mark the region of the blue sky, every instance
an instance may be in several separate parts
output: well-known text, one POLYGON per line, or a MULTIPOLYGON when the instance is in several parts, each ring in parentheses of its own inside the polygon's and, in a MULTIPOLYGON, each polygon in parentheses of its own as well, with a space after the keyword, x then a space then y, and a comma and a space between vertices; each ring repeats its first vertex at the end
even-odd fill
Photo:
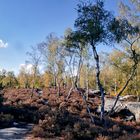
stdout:
MULTIPOLYGON (((33 46, 40 42, 44 40, 47 35, 52 32, 54 32, 59 36, 63 35, 65 29, 69 27, 73 28, 74 21, 77 17, 77 13, 75 9, 78 2, 78 0, 0 0, 0 69, 3 69, 15 71, 17 73, 21 64, 25 63, 25 60, 27 60, 26 52, 30 50, 30 46, 33 46)), ((116 11, 117 7, 118 0, 106 0, 106 6, 109 10, 114 11, 116 11)))

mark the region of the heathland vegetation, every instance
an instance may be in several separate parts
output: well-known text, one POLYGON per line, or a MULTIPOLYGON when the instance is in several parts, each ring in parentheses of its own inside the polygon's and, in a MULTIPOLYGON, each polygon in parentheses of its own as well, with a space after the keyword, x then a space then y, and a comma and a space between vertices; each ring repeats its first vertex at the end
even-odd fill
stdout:
POLYGON ((63 36, 64 37, 59 37, 54 33, 50 33, 43 42, 38 43, 36 46, 31 47, 31 51, 27 53, 27 57, 26 66, 30 65, 30 69, 22 66, 17 76, 11 71, 2 70, 0 73, 0 88, 1 92, 0 101, 0 127, 6 127, 10 125, 15 121, 19 122, 34 123, 35 125, 32 131, 29 135, 30 139, 40 138, 67 139, 95 139, 99 140, 116 139, 140 139, 140 117, 135 117, 140 115, 139 110, 137 115, 130 109, 122 108, 117 111, 116 110, 121 97, 125 100, 122 104, 132 101, 140 108, 140 46, 140 4, 139 0, 130 0, 131 6, 121 2, 119 5, 119 16, 115 17, 111 12, 104 8, 104 2, 101 0, 97 0, 94 2, 82 2, 77 5, 77 19, 75 20, 74 29, 67 28, 63 36), (109 99, 113 99, 112 105, 109 111, 106 110, 106 105, 105 104, 109 99), (43 72, 40 71, 40 67, 44 68, 43 72))

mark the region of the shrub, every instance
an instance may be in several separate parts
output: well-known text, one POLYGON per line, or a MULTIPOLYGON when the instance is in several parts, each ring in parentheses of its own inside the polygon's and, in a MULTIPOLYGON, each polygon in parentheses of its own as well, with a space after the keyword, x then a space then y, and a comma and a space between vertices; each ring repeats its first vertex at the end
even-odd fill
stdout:
POLYGON ((45 137, 45 131, 43 130, 44 129, 39 126, 34 126, 33 130, 32 131, 34 136, 37 137, 45 137))

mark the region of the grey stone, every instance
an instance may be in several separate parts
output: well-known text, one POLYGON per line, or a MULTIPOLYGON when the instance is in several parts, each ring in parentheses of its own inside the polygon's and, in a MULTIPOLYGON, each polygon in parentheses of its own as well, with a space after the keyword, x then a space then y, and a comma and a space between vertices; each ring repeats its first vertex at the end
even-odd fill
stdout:
MULTIPOLYGON (((124 109, 128 109, 133 115, 134 113, 135 119, 136 121, 140 121, 140 102, 131 102, 120 100, 118 100, 118 101, 115 108, 115 113, 117 113, 124 109)), ((105 111, 107 112, 111 111, 112 108, 116 99, 117 98, 105 98, 105 111)), ((101 108, 99 105, 98 112, 100 112, 101 108)), ((130 116, 126 116, 126 118, 128 117, 132 118, 130 116)))

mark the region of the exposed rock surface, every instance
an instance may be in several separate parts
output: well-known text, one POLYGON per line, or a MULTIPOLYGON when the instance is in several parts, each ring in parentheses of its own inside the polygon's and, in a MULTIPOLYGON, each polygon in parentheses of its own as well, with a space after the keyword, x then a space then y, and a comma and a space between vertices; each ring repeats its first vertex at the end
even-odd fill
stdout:
MULTIPOLYGON (((122 99, 117 102, 115 109, 115 113, 119 113, 121 112, 125 113, 122 111, 126 110, 124 111, 130 111, 132 115, 131 116, 131 117, 129 116, 130 118, 134 115, 136 121, 140 121, 140 102, 134 102, 124 101, 125 97, 124 97, 122 101, 122 99)), ((109 112, 111 109, 116 99, 114 98, 105 98, 105 111, 109 112)), ((99 112, 100 110, 100 106, 98 110, 99 112)), ((126 112, 126 117, 128 117, 127 114, 126 112)))
POLYGON ((133 95, 125 95, 127 96, 122 96, 120 97, 120 101, 134 101, 132 102, 137 101, 137 96, 133 95))
MULTIPOLYGON (((89 89, 88 93, 89 91, 88 95, 89 97, 94 98, 96 96, 101 96, 100 90, 96 90, 90 89, 89 89)), ((105 91, 104 94, 106 95, 105 91)))
POLYGON ((127 105, 126 106, 135 116, 136 121, 140 121, 140 102, 129 102, 125 104, 127 105))

